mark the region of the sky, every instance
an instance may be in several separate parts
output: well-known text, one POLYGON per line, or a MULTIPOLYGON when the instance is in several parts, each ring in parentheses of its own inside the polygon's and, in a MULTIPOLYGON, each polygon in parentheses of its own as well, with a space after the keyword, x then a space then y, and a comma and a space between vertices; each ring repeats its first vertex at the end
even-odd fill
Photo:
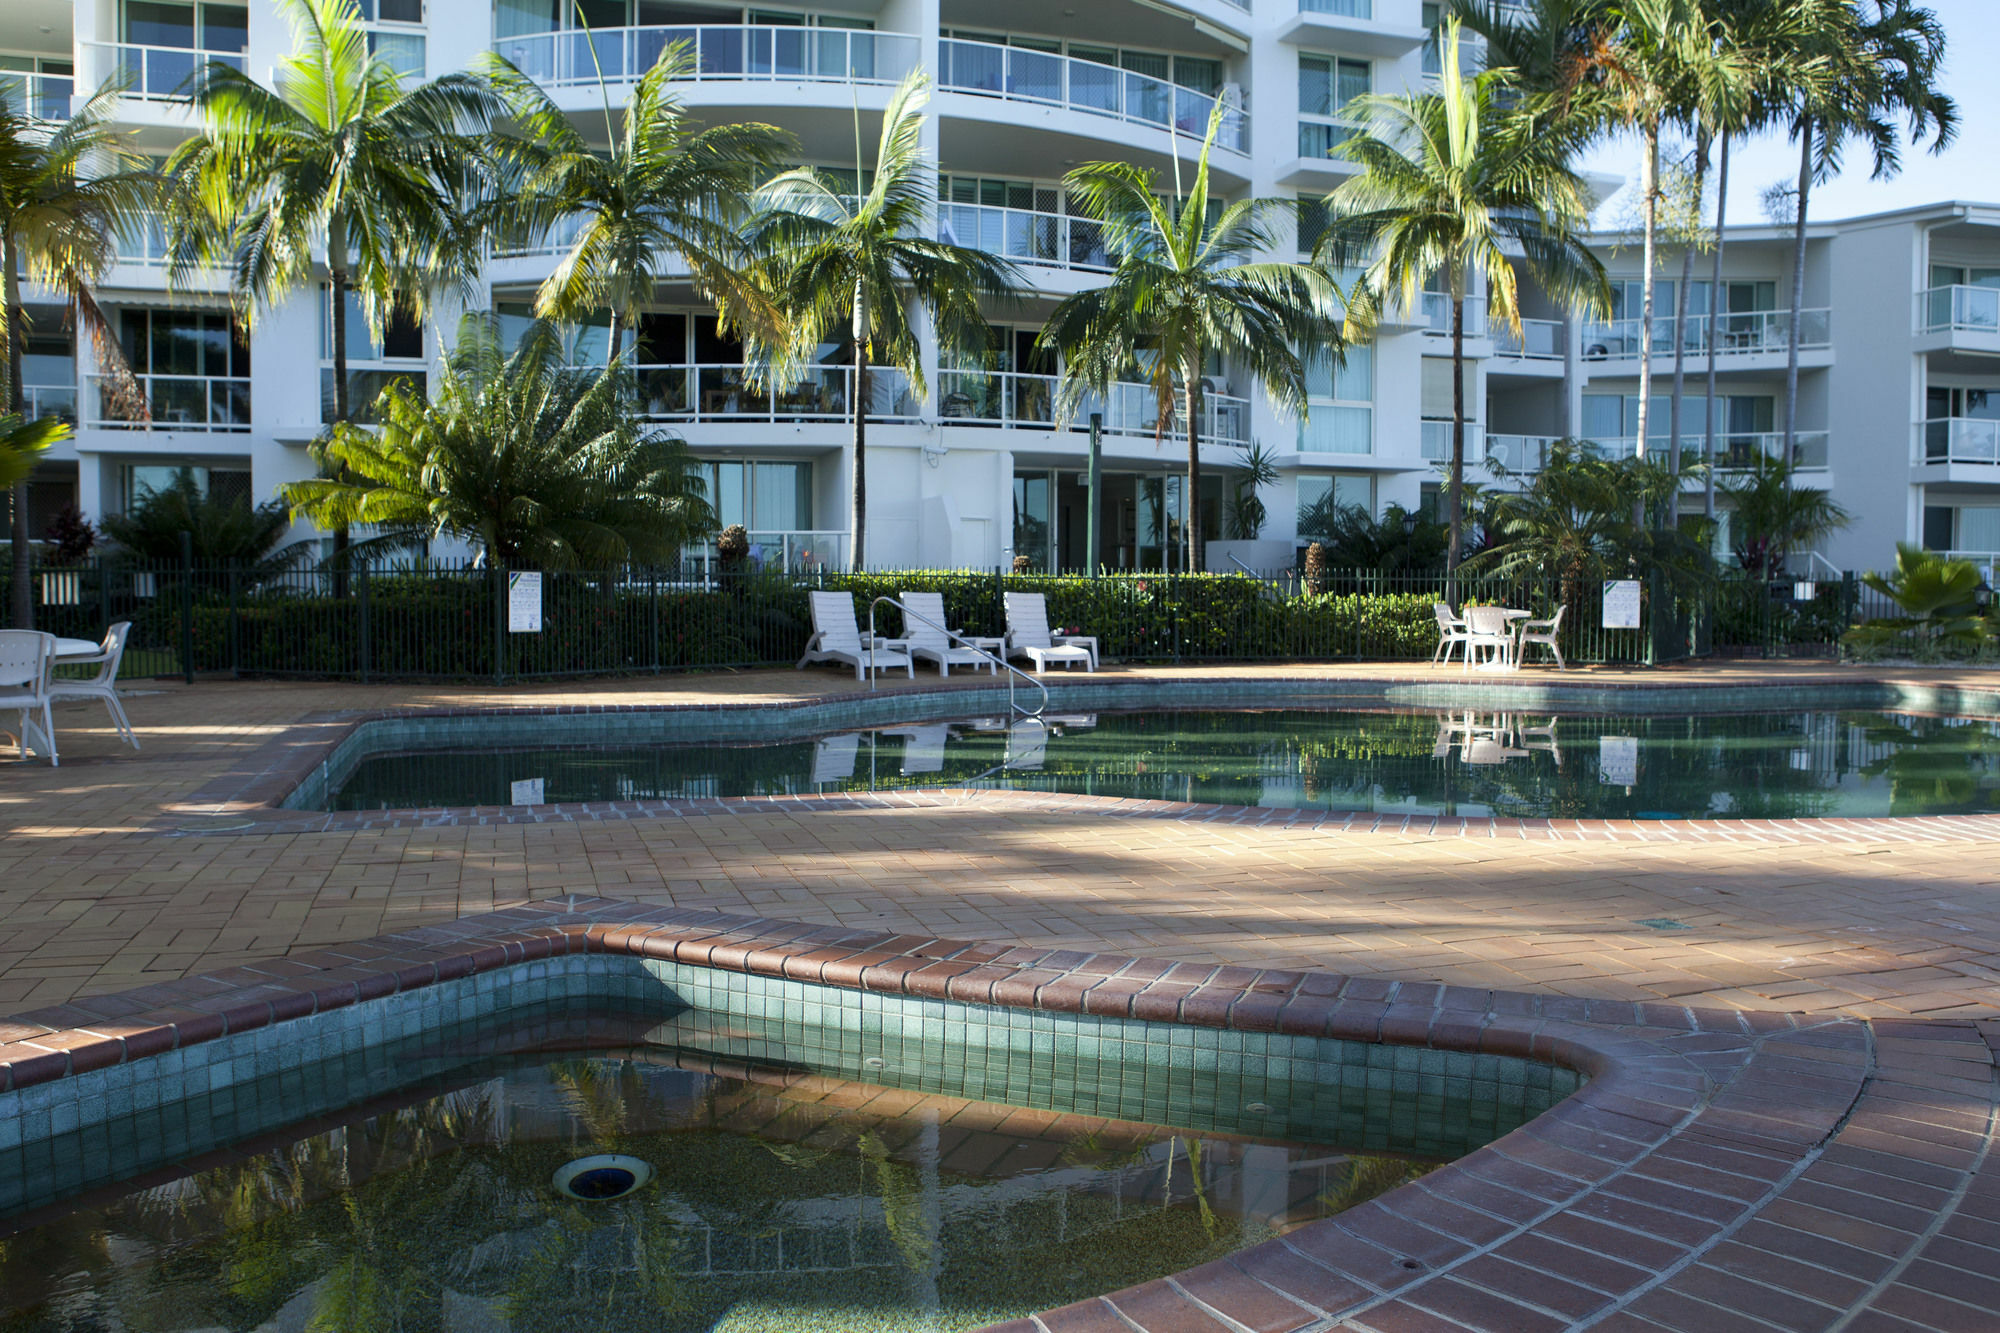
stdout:
MULTIPOLYGON (((1808 214, 1814 221, 1848 218, 1951 199, 2000 204, 2000 0, 1927 0, 1946 28, 1948 42, 1943 80, 1946 91, 1956 99, 1961 120, 1955 142, 1940 154, 1904 146, 1901 173, 1884 181, 1870 179, 1872 159, 1865 149, 1849 152, 1840 177, 1814 187, 1808 214)), ((1745 145, 1731 145, 1729 223, 1756 224, 1766 221, 1760 199, 1765 188, 1780 180, 1796 181, 1797 148, 1779 135, 1766 135, 1745 145)), ((1588 169, 1625 176, 1629 188, 1607 200, 1596 218, 1599 226, 1621 226, 1631 212, 1627 199, 1639 175, 1637 142, 1611 141, 1599 148, 1585 161, 1588 169)))

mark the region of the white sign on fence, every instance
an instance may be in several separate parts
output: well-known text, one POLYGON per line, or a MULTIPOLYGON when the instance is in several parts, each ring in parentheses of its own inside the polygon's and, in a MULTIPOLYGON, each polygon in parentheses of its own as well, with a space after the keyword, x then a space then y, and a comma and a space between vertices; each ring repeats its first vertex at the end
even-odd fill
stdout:
POLYGON ((1641 603, 1640 582, 1636 580, 1609 580, 1603 584, 1603 599, 1602 624, 1605 629, 1638 629, 1641 625, 1641 603))
POLYGON ((508 576, 508 628, 511 633, 540 633, 543 627, 543 575, 539 572, 510 572, 508 576))
POLYGON ((1605 735, 1598 740, 1600 748, 1598 774, 1601 784, 1630 788, 1637 784, 1638 757, 1638 737, 1605 735))
POLYGON ((1798 602, 1807 602, 1815 600, 1817 591, 1815 582, 1809 581, 1795 581, 1793 589, 1793 601, 1798 602))
POLYGON ((518 806, 525 805, 540 805, 545 803, 545 779, 538 777, 536 778, 513 781, 510 785, 510 804, 518 806))

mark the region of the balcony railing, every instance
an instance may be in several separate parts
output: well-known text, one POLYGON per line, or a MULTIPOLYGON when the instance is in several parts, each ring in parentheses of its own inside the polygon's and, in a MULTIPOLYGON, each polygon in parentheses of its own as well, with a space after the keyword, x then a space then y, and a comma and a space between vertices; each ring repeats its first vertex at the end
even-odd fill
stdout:
MULTIPOLYGON (((1450 336, 1452 329, 1452 304, 1449 294, 1425 291, 1420 294, 1419 321, 1428 333, 1450 336)), ((1464 301, 1464 332, 1466 337, 1477 338, 1486 335, 1486 317, 1484 299, 1476 296, 1468 296, 1464 301)))
MULTIPOLYGON (((1447 420, 1425 419, 1420 422, 1421 435, 1420 444, 1420 455, 1428 461, 1449 463, 1452 455, 1452 445, 1455 423, 1447 420)), ((1465 441, 1464 458, 1468 464, 1482 460, 1486 454, 1481 423, 1469 421, 1465 424, 1465 441)))
MULTIPOLYGON (((1761 460, 1775 460, 1783 456, 1783 434, 1776 432, 1719 432, 1715 438, 1716 470, 1722 474, 1755 470, 1761 460)), ((1530 475, 1543 469, 1560 437, 1494 433, 1485 440, 1485 453, 1512 475, 1530 475)), ((1802 471, 1824 470, 1828 464, 1828 433, 1824 431, 1800 431, 1794 438, 1795 467, 1802 471)), ((1636 441, 1633 437, 1589 439, 1579 442, 1592 456, 1617 460, 1634 456, 1636 441)), ((1683 466, 1690 467, 1701 461, 1705 444, 1705 434, 1682 434, 1683 466)), ((1650 438, 1649 454, 1660 456, 1668 447, 1668 437, 1663 435, 1650 438)))
POLYGON ((0 100, 17 111, 45 119, 66 119, 69 115, 74 82, 70 76, 18 71, 0 71, 0 100))
POLYGON ((131 81, 123 95, 128 98, 159 101, 172 100, 186 96, 192 76, 212 61, 240 71, 245 68, 245 54, 241 51, 208 50, 123 43, 99 43, 93 48, 101 53, 101 68, 106 76, 123 75, 131 81))
POLYGON ((1299 0, 1298 8, 1301 13, 1311 13, 1366 20, 1372 19, 1374 15, 1372 0, 1299 0))
POLYGON ((1519 337, 1502 321, 1496 321, 1490 329, 1496 355, 1503 358, 1534 360, 1562 360, 1564 356, 1564 326, 1561 321, 1523 318, 1519 337))
POLYGON ((1951 463, 2000 464, 2000 420, 1969 418, 1943 418, 1924 421, 1918 424, 1918 462, 1944 464, 1951 463))
POLYGON ((909 34, 829 27, 783 27, 715 24, 709 25, 620 27, 518 35, 496 40, 494 49, 543 86, 556 87, 634 81, 652 67, 671 44, 686 43, 695 59, 694 80, 749 80, 896 83, 915 67, 919 57, 919 39, 909 34))
POLYGON ((1102 241, 1102 225, 1087 219, 997 206, 945 203, 939 204, 938 239, 973 247, 1020 262, 1066 268, 1100 271, 1115 267, 1102 241))
MULTIPOLYGON (((849 533, 843 530, 750 530, 748 534, 753 560, 757 567, 767 571, 810 572, 818 570, 846 570, 849 533)), ((706 574, 720 568, 719 553, 713 543, 687 548, 683 554, 684 568, 691 565, 706 574)))
MULTIPOLYGON (((947 424, 1053 430, 1057 424, 1056 403, 1060 382, 1057 376, 1015 372, 949 371, 939 374, 939 415, 947 424)), ((1103 413, 1103 433, 1114 436, 1177 439, 1184 431, 1177 406, 1162 419, 1156 392, 1150 384, 1118 383, 1104 399, 1088 394, 1065 424, 1070 431, 1087 431, 1091 414, 1103 413)), ((1248 400, 1211 392, 1202 394, 1202 441, 1219 445, 1248 444, 1248 400)))
POLYGON ((90 376, 93 392, 89 398, 91 417, 87 425, 107 429, 156 429, 168 431, 201 431, 236 432, 250 429, 250 379, 207 376, 142 375, 134 377, 150 411, 150 422, 124 410, 119 387, 112 376, 90 376))
MULTIPOLYGON (((634 367, 642 416, 650 420, 682 422, 843 422, 851 419, 853 368, 849 366, 814 366, 789 388, 753 387, 742 364, 640 364, 634 367)), ((870 369, 868 416, 874 420, 914 420, 919 412, 906 377, 894 368, 870 369)))
MULTIPOLYGON (((959 40, 940 41, 941 89, 1055 106, 1165 129, 1197 140, 1203 137, 1218 99, 1157 78, 1103 64, 1018 47, 959 40)), ((1247 152, 1249 128, 1247 111, 1231 107, 1225 114, 1216 142, 1236 152, 1247 152)))
POLYGON ((1540 472, 1547 463, 1551 449, 1559 442, 1560 437, 1496 433, 1485 437, 1484 448, 1486 458, 1497 464, 1509 475, 1530 475, 1540 472))
MULTIPOLYGON (((1790 311, 1731 312, 1719 316, 1716 345, 1717 357, 1786 352, 1790 335, 1790 311)), ((1639 318, 1587 323, 1583 328, 1582 355, 1587 360, 1635 358, 1639 355, 1639 318)), ((1801 311, 1800 350, 1830 347, 1830 311, 1822 308, 1801 311)), ((1708 317, 1690 314, 1682 335, 1687 356, 1706 355, 1708 343, 1708 317)), ((1674 352, 1673 316, 1655 316, 1650 350, 1653 356, 1670 355, 1674 352)))
POLYGON ((77 391, 74 385, 43 385, 29 384, 24 386, 23 404, 26 419, 31 420, 53 417, 75 424, 77 417, 77 391))
POLYGON ((1934 288, 1919 293, 1917 300, 1917 324, 1919 332, 1958 331, 2000 334, 2000 288, 1981 286, 1954 285, 1934 288))
POLYGON ((1309 160, 1340 159, 1339 147, 1358 131, 1358 126, 1348 121, 1302 121, 1298 122, 1298 157, 1309 160))

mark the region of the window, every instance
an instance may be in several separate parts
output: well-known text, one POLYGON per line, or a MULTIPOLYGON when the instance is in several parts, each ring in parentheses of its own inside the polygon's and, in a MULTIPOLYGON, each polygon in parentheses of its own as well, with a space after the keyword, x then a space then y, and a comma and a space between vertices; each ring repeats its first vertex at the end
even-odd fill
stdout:
POLYGON ((1371 91, 1371 66, 1367 61, 1301 55, 1298 62, 1299 128, 1299 155, 1304 158, 1330 158, 1349 135, 1350 127, 1342 120, 1347 106, 1353 99, 1371 91))
POLYGON ((1349 344, 1344 360, 1338 362, 1329 354, 1310 359, 1305 366, 1308 410, 1299 423, 1299 452, 1372 454, 1373 347, 1368 343, 1349 344))
POLYGON ((249 375, 250 353, 247 339, 233 317, 228 314, 127 308, 120 315, 121 345, 129 367, 135 375, 243 378, 249 375))
POLYGON ((138 45, 233 53, 247 49, 247 8, 232 5, 171 3, 161 0, 125 0, 122 24, 123 41, 138 45))
POLYGON ((1297 530, 1303 536, 1325 535, 1325 523, 1340 509, 1358 509, 1372 515, 1374 511, 1374 477, 1365 473, 1335 473, 1299 476, 1297 483, 1297 530))
POLYGON ((1312 255, 1325 236, 1331 221, 1330 211, 1323 198, 1302 196, 1295 201, 1296 217, 1296 248, 1301 255, 1312 255))
POLYGON ((797 461, 702 461, 696 465, 697 474, 704 480, 707 498, 722 526, 741 524, 755 537, 763 534, 812 530, 812 463, 797 461))
MULTIPOLYGON (((370 328, 360 298, 350 291, 347 295, 346 328, 346 355, 349 361, 420 360, 424 359, 424 333, 422 324, 413 314, 398 306, 389 311, 379 342, 370 328)), ((320 359, 332 361, 332 313, 329 288, 322 287, 320 297, 322 320, 320 359)))
POLYGON ((184 476, 192 480, 199 495, 228 503, 240 501, 249 505, 252 495, 252 477, 249 470, 194 466, 135 464, 122 467, 124 505, 128 511, 153 493, 170 489, 184 476))

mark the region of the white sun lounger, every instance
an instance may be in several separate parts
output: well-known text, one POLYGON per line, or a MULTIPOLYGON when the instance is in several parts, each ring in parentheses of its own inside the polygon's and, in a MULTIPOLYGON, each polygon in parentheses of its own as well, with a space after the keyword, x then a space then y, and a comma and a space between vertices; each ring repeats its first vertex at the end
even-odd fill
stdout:
POLYGON ((798 664, 799 669, 816 662, 836 661, 854 665, 857 680, 866 679, 868 672, 901 668, 914 678, 914 662, 901 640, 882 640, 865 645, 857 623, 852 596, 847 592, 815 591, 809 594, 814 635, 798 664))
POLYGON ((1047 620, 1045 596, 1040 593, 1006 592, 1004 598, 1008 629, 1008 652, 1010 656, 1029 658, 1039 675, 1051 662, 1066 665, 1081 663, 1089 672, 1095 669, 1094 656, 1088 647, 1051 634, 1047 620))
POLYGON ((903 591, 897 597, 910 611, 904 618, 904 641, 912 658, 937 662, 942 676, 948 676, 953 664, 997 671, 996 656, 982 649, 955 642, 948 636, 942 594, 934 592, 917 592, 903 591))

